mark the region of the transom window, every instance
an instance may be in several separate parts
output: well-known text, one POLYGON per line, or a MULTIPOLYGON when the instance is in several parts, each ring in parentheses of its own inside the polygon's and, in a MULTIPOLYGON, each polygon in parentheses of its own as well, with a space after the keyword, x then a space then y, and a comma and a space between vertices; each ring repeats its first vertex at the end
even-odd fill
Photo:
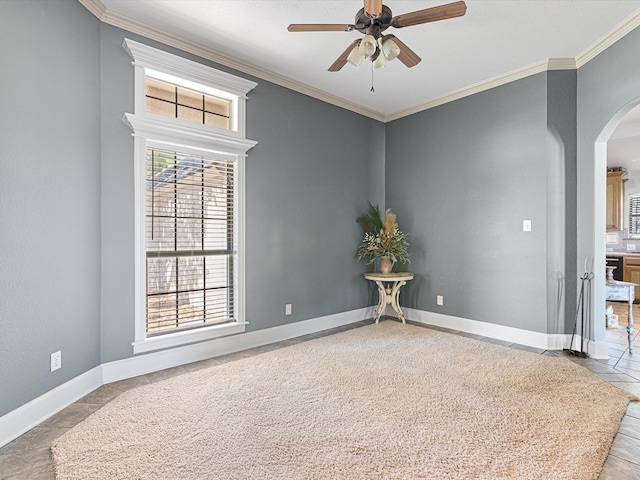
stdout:
POLYGON ((228 130, 230 126, 230 120, 231 100, 220 98, 146 76, 146 110, 155 113, 228 130))
POLYGON ((246 322, 244 311, 244 163, 246 152, 257 143, 245 138, 245 96, 257 84, 127 39, 123 45, 132 58, 135 69, 135 114, 126 113, 124 121, 132 128, 135 141, 136 261, 136 309, 134 354, 196 342, 244 331, 246 322))

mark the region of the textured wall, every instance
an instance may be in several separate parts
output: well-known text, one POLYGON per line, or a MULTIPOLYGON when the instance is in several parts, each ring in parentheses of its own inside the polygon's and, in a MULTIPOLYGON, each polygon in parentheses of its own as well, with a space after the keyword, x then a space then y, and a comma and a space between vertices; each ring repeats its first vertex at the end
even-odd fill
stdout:
POLYGON ((547 232, 547 333, 572 333, 575 319, 577 277, 573 274, 576 270, 576 205, 575 201, 576 183, 576 92, 577 72, 573 70, 547 72, 547 150, 546 154, 547 190, 546 214, 547 232))
MULTIPOLYGON (((134 284, 133 143, 130 131, 122 121, 122 114, 133 111, 133 67, 121 44, 125 36, 195 60, 199 59, 99 22, 76 1, 0 1, 1 37, 5 46, 0 54, 4 64, 1 94, 0 138, 3 144, 0 245, 4 248, 3 275, 0 279, 0 416, 103 362, 132 357, 134 284), (61 349, 63 369, 49 373, 49 354, 61 349)), ((247 159, 247 319, 251 330, 362 308, 371 297, 361 274, 365 268, 353 259, 361 234, 355 220, 370 199, 383 201, 384 126, 380 123, 257 79, 259 86, 249 95, 247 136, 259 142, 247 159), (293 303, 293 316, 284 317, 284 303, 293 303)))
POLYGON ((2 66, 0 82, 0 247, 2 251, 0 266, 0 416, 99 364, 100 252, 100 211, 99 22, 77 2, 52 0, 46 1, 0 1, 0 62, 2 66), (62 369, 50 373, 50 353, 62 350, 62 369))
MULTIPOLYGON (((369 303, 371 291, 360 276, 365 267, 353 260, 361 235, 355 220, 369 201, 394 209, 402 228, 410 234, 412 269, 418 275, 406 290, 403 303, 410 307, 541 332, 565 331, 575 306, 576 274, 582 274, 583 259, 605 256, 597 220, 604 199, 596 194, 605 176, 598 168, 593 147, 640 98, 640 67, 633 59, 640 34, 635 30, 584 66, 577 72, 547 72, 383 125, 383 124, 260 80, 248 100, 247 136, 259 142, 247 159, 247 317, 250 331, 359 308, 369 303), (553 302, 558 277, 564 276, 565 306, 553 302), (532 219, 533 233, 522 233, 522 219, 532 219), (293 316, 284 317, 284 303, 293 303, 293 316), (445 296, 445 306, 435 306, 435 295, 445 296)), ((3 252, 0 282, 0 416, 103 362, 132 356, 134 287, 133 142, 121 114, 133 111, 133 67, 121 46, 124 36, 192 59, 196 58, 99 22, 75 0, 0 1, 0 60, 3 66, 0 93, 0 246, 3 252), (49 373, 49 354, 62 349, 63 369, 49 373)), ((594 315, 599 316, 599 290, 595 286, 594 315)), ((596 268, 597 280, 605 274, 596 268)))
MULTIPOLYGON (((246 244, 247 332, 361 308, 370 300, 369 288, 361 277, 365 265, 355 263, 355 252, 362 234, 355 221, 370 199, 380 198, 383 185, 384 127, 381 123, 258 79, 250 78, 259 84, 249 95, 247 106, 247 137, 258 142, 246 159, 246 244), (285 303, 293 304, 291 316, 284 316, 285 303)), ((245 75, 106 25, 101 26, 102 103, 102 270, 101 359, 105 362, 131 357, 134 330, 133 261, 134 250, 133 147, 131 133, 121 120, 124 112, 133 112, 133 70, 130 59, 121 46, 125 37, 249 78, 245 75)))
POLYGON ((547 332, 546 316, 547 150, 546 74, 539 74, 395 121, 387 125, 386 148, 386 206, 397 213, 400 224, 410 235, 411 253, 411 269, 416 275, 406 292, 404 304, 413 308, 540 332, 547 332), (532 220, 532 233, 523 233, 521 222, 526 219, 532 220), (436 295, 444 295, 444 306, 436 306, 436 295))
POLYGON ((258 142, 247 159, 247 316, 251 330, 360 308, 366 305, 369 297, 366 283, 362 278, 364 265, 355 263, 355 252, 363 235, 355 220, 378 195, 382 180, 375 168, 385 152, 375 146, 384 136, 384 126, 378 122, 261 81, 259 86, 250 94, 247 135, 258 142), (293 316, 284 318, 284 303, 293 303, 293 316))
MULTIPOLYGON (((640 40, 640 30, 635 29, 578 70, 577 101, 577 228, 577 276, 583 275, 585 259, 594 263, 595 280, 592 307, 594 320, 604 318, 604 288, 605 226, 606 143, 602 143, 598 146, 596 142, 606 142, 619 122, 628 111, 640 102, 640 63, 636 61, 638 44, 640 40)), ((595 320, 597 326, 590 336, 597 340, 604 340, 604 323, 595 320)))

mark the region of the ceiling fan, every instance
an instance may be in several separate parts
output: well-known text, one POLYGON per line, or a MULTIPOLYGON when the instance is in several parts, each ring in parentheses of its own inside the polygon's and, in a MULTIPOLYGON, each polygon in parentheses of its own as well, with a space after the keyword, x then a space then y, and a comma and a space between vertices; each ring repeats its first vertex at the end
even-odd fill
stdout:
POLYGON ((410 68, 418 64, 422 59, 405 44, 392 34, 383 35, 384 31, 390 27, 400 28, 463 16, 467 8, 464 1, 460 1, 404 14, 393 17, 390 7, 383 5, 382 0, 364 0, 364 7, 356 13, 354 24, 291 24, 287 27, 289 32, 350 31, 356 30, 366 35, 361 39, 355 40, 336 60, 327 70, 334 72, 338 71, 348 62, 354 65, 359 66, 365 58, 372 62, 372 68, 381 68, 388 61, 397 57, 403 64, 410 68))

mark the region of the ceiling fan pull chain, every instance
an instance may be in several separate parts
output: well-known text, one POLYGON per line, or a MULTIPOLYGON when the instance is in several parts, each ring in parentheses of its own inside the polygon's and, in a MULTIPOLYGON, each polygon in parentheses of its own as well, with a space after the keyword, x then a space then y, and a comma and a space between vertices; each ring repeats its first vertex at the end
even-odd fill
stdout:
POLYGON ((375 93, 373 80, 374 70, 372 65, 371 72, 371 90, 369 90, 373 93, 375 93))

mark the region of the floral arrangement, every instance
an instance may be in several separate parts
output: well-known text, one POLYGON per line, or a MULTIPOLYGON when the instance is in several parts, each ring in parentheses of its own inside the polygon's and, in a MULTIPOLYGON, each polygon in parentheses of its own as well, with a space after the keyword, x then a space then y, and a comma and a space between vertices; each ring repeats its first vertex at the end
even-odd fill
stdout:
POLYGON ((372 263, 379 257, 389 257, 393 263, 400 262, 409 262, 407 249, 408 245, 405 234, 399 229, 396 219, 396 215, 387 209, 382 217, 378 207, 370 204, 366 213, 357 220, 365 232, 364 238, 357 252, 357 257, 358 261, 364 258, 368 258, 368 264, 372 263))

